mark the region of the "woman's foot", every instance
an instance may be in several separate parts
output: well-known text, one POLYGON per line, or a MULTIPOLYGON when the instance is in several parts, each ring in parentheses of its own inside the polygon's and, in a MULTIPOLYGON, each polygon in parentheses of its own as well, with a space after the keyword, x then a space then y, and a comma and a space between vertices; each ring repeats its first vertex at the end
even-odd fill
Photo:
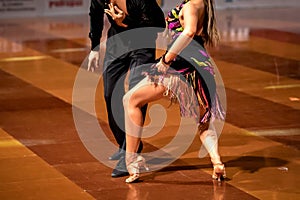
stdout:
POLYGON ((139 177, 139 175, 137 172, 136 174, 132 174, 124 181, 127 183, 132 183, 138 181, 139 177))
POLYGON ((220 163, 216 163, 218 164, 214 164, 213 167, 213 171, 212 178, 216 180, 221 181, 225 179, 226 177, 226 173, 224 164, 220 163))
POLYGON ((140 170, 141 168, 145 168, 148 172, 149 168, 146 165, 145 160, 142 156, 138 155, 136 157, 136 153, 135 155, 128 156, 128 153, 126 156, 127 169, 130 175, 125 181, 127 183, 131 183, 136 182, 139 178, 140 170))

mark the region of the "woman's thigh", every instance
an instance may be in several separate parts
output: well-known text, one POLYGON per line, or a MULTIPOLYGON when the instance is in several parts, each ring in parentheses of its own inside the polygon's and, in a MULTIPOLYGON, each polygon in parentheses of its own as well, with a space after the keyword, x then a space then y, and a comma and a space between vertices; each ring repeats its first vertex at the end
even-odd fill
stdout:
POLYGON ((155 84, 148 81, 148 78, 145 78, 141 81, 137 84, 137 85, 127 92, 124 98, 130 105, 141 107, 146 104, 150 102, 158 100, 162 98, 166 88, 162 85, 155 84))

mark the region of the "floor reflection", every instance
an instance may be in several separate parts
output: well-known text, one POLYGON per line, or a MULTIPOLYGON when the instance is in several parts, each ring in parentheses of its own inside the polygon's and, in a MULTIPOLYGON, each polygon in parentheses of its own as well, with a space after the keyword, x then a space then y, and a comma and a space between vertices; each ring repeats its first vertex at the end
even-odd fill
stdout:
MULTIPOLYGON (((126 200, 138 200, 161 199, 173 199, 172 196, 176 195, 182 197, 183 199, 185 195, 187 197, 190 195, 183 193, 176 194, 177 191, 171 190, 170 192, 167 188, 165 191, 164 188, 166 186, 158 184, 157 186, 153 185, 150 187, 144 184, 138 183, 133 183, 131 184, 127 184, 128 190, 126 197, 126 200), (157 191, 155 190, 160 190, 159 194, 159 196, 157 191)), ((195 188, 189 187, 189 183, 184 183, 186 184, 179 183, 180 186, 181 184, 181 188, 185 188, 185 192, 190 193, 194 193, 193 196, 198 198, 200 199, 223 200, 225 199, 226 187, 226 183, 227 182, 223 181, 211 180, 213 181, 209 182, 202 183, 206 186, 210 185, 206 191, 200 191, 197 189, 201 188, 201 183, 203 182, 197 182, 199 183, 193 186, 197 186, 195 188), (205 193, 205 196, 201 195, 205 193)), ((177 184, 173 182, 168 188, 172 188, 172 184, 176 185, 177 184)))
POLYGON ((149 197, 149 191, 145 191, 140 188, 144 186, 139 185, 132 183, 134 184, 127 184, 128 188, 129 188, 128 191, 127 195, 126 200, 144 200, 151 199, 151 197, 149 197))
POLYGON ((223 181, 219 182, 221 181, 213 180, 213 200, 224 200, 225 193, 226 189, 226 183, 223 181))

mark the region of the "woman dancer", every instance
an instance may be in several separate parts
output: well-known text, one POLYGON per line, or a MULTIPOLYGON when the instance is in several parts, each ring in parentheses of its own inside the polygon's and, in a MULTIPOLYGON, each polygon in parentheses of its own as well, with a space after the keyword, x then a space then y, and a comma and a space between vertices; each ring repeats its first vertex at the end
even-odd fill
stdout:
POLYGON ((199 126, 200 138, 205 147, 209 153, 213 167, 213 178, 220 180, 226 176, 224 165, 221 161, 218 151, 218 139, 215 130, 209 122, 215 118, 224 119, 224 113, 219 103, 216 92, 216 86, 214 76, 213 63, 204 48, 205 44, 210 45, 214 45, 219 41, 219 37, 215 20, 213 0, 185 0, 180 5, 170 11, 167 18, 168 27, 172 32, 173 41, 168 50, 152 68, 147 73, 148 76, 126 94, 123 99, 125 113, 126 145, 126 161, 127 169, 130 175, 126 180, 127 184, 136 181, 139 177, 139 170, 145 163, 144 158, 136 153, 141 138, 143 119, 141 109, 142 106, 148 103, 159 99, 167 95, 178 100, 180 105, 181 116, 190 117, 194 117, 199 126), (180 95, 183 91, 185 95, 180 95))

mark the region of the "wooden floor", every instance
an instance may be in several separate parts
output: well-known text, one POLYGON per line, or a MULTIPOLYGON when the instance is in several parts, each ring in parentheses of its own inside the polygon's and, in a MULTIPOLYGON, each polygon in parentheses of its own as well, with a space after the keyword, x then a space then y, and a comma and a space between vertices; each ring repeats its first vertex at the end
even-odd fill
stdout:
MULTIPOLYGON (((168 166, 160 170, 142 174, 140 183, 132 184, 125 184, 125 178, 111 178, 110 174, 115 163, 111 161, 101 162, 88 148, 80 135, 74 119, 74 112, 85 115, 85 120, 80 122, 88 129, 91 122, 96 119, 109 139, 112 139, 107 124, 101 81, 97 85, 95 97, 96 115, 85 97, 90 94, 85 93, 74 95, 75 85, 76 76, 79 72, 85 75, 86 80, 80 83, 89 83, 99 79, 99 73, 87 72, 79 67, 85 65, 84 61, 89 52, 88 32, 89 28, 88 16, 66 16, 13 19, 0 19, 0 199, 113 199, 143 200, 150 199, 300 199, 300 178, 298 174, 300 167, 300 27, 299 15, 300 8, 267 8, 263 9, 218 11, 218 15, 222 38, 222 42, 218 48, 210 49, 210 53, 217 65, 224 83, 227 97, 227 117, 220 139, 220 153, 225 164, 228 178, 221 184, 211 180, 211 165, 208 157, 199 159, 198 154, 201 144, 196 136, 185 153, 168 166)), ((167 108, 168 118, 165 128, 158 134, 145 139, 145 152, 160 148, 172 139, 178 128, 178 107, 175 105, 167 108)), ((156 103, 167 104, 164 99, 156 103)), ((83 88, 89 88, 88 84, 83 84, 83 88)))

